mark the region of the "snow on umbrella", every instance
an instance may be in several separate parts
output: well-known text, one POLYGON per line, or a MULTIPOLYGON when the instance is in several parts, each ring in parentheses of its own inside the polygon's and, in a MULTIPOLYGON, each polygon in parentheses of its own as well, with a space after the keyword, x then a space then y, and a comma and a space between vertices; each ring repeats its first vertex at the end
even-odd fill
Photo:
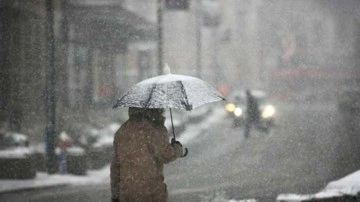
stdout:
POLYGON ((169 108, 170 110, 171 120, 174 140, 176 139, 174 129, 171 108, 180 109, 191 110, 208 103, 224 100, 225 99, 218 91, 205 81, 198 78, 184 75, 171 74, 169 68, 167 74, 166 74, 150 78, 142 81, 134 85, 127 93, 117 100, 117 102, 112 108, 121 107, 153 108, 169 108))
POLYGON ((120 98, 114 106, 114 108, 119 106, 124 107, 153 108, 169 108, 191 110, 208 103, 224 100, 223 96, 214 89, 211 85, 200 79, 194 77, 174 74, 167 74, 165 75, 157 76, 143 81, 133 86, 125 95, 120 98))

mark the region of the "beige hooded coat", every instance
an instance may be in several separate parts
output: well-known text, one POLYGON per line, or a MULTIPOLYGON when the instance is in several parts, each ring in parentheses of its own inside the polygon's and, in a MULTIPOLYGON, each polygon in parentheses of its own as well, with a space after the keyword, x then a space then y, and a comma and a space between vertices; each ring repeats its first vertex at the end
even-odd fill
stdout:
POLYGON ((167 130, 164 124, 164 119, 161 119, 161 114, 163 110, 151 109, 146 109, 129 108, 129 120, 124 123, 116 133, 114 139, 114 153, 110 171, 112 199, 118 199, 122 202, 163 202, 167 201, 167 191, 163 175, 163 165, 175 160, 182 155, 182 147, 178 144, 170 144, 167 130))

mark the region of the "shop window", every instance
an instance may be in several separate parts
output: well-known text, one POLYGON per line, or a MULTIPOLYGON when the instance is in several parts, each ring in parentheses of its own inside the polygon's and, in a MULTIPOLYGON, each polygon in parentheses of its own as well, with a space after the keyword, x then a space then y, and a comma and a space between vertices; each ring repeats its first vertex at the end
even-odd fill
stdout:
POLYGON ((114 102, 115 86, 114 84, 116 79, 116 75, 114 72, 114 56, 105 54, 106 53, 97 52, 99 53, 95 56, 97 57, 96 62, 94 66, 94 86, 93 100, 94 102, 99 104, 104 103, 109 103, 114 102))

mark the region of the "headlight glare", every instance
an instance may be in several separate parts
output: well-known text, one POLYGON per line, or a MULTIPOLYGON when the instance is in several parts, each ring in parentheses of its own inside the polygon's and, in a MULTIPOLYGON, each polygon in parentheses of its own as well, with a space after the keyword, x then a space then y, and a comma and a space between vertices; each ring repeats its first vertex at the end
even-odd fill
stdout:
POLYGON ((268 118, 274 116, 275 112, 275 107, 271 105, 267 105, 264 109, 261 116, 263 117, 261 118, 268 118))
POLYGON ((233 112, 235 109, 235 105, 233 103, 229 103, 225 105, 225 110, 229 112, 233 112))
POLYGON ((237 117, 241 116, 243 112, 243 111, 240 107, 236 107, 234 110, 234 115, 237 117))

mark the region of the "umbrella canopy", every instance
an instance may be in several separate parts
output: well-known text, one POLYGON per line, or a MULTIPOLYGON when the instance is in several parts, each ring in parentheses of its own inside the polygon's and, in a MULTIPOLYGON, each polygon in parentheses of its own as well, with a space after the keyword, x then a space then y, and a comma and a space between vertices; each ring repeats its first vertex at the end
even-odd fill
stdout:
POLYGON ((117 103, 115 104, 113 108, 120 107, 118 106, 125 107, 152 108, 169 108, 191 110, 205 104, 222 100, 225 100, 223 96, 214 88, 209 84, 201 79, 189 76, 174 74, 169 74, 157 76, 143 81, 133 86, 125 95, 118 99, 117 103))

